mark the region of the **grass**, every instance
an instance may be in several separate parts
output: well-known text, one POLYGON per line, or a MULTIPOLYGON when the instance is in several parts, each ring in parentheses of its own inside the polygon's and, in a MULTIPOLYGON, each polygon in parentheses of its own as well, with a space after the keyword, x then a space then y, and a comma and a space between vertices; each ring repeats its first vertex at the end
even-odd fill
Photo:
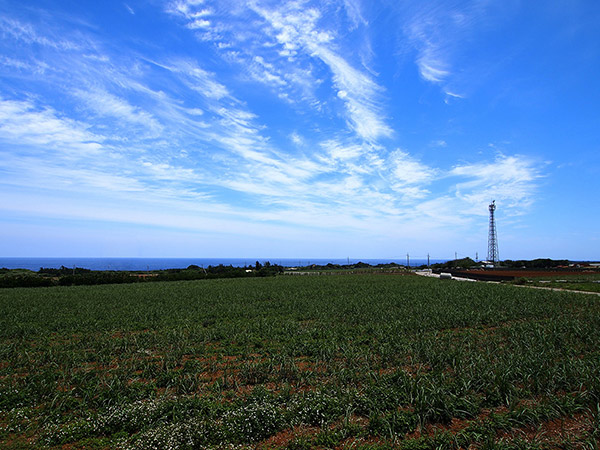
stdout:
POLYGON ((455 283, 415 276, 351 275, 331 277, 280 277, 139 284, 15 289, 0 291, 0 448, 221 448, 359 448, 365 449, 494 448, 598 448, 600 415, 600 308, 597 297, 478 283, 455 283))
POLYGON ((600 273, 581 273, 576 275, 568 274, 558 275, 553 277, 521 278, 516 281, 516 284, 523 284, 541 287, 548 287, 556 289, 563 289, 590 292, 595 292, 600 293, 600 273))

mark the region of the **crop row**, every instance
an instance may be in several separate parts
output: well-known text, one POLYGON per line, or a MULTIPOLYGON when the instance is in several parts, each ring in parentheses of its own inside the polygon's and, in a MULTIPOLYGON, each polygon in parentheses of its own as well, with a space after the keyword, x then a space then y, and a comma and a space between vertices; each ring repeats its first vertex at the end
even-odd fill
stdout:
POLYGON ((466 448, 469 444, 507 449, 519 439, 502 437, 511 430, 575 416, 584 424, 573 442, 583 448, 597 439, 600 396, 600 317, 596 297, 473 283, 449 283, 416 277, 363 275, 342 277, 287 277, 44 289, 17 289, 0 292, 0 443, 32 441, 42 448, 92 440, 126 448, 200 448, 225 445, 252 446, 287 433, 289 440, 273 446, 294 448, 335 447, 350 442, 404 448, 466 448))

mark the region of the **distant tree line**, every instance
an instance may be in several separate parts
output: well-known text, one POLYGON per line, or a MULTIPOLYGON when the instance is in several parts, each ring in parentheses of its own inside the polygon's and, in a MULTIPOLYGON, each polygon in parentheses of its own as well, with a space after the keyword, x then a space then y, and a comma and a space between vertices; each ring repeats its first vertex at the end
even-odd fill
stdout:
POLYGON ((256 277, 264 277, 273 276, 283 271, 283 267, 266 261, 264 265, 257 261, 254 266, 238 267, 221 265, 204 268, 195 265, 191 265, 184 269, 170 269, 146 272, 116 271, 93 271, 89 269, 64 267, 58 268, 41 268, 36 272, 32 271, 12 270, 4 268, 0 269, 0 288, 21 287, 38 287, 84 285, 116 284, 131 283, 165 281, 195 280, 223 278, 256 277))
MULTIPOLYGON (((433 269, 442 269, 465 268, 470 268, 475 267, 481 265, 467 256, 466 258, 457 259, 448 261, 443 263, 437 263, 430 266, 433 269)), ((424 268, 428 266, 420 266, 424 268)))
POLYGON ((563 266, 568 266, 571 262, 568 260, 556 260, 545 258, 539 258, 532 260, 505 260, 501 263, 503 267, 514 268, 541 269, 552 268, 563 266))
POLYGON ((337 264, 329 263, 325 265, 321 265, 313 264, 307 266, 299 267, 300 269, 307 270, 317 270, 321 271, 332 270, 346 270, 361 269, 376 268, 380 269, 387 268, 392 268, 405 267, 394 262, 388 263, 382 263, 375 265, 371 265, 367 263, 361 262, 356 263, 348 264, 337 264))
MULTIPOLYGON (((571 262, 568 260, 555 260, 547 258, 540 258, 532 260, 505 260, 495 264, 497 269, 505 268, 514 269, 518 268, 531 269, 549 269, 568 266, 571 262)), ((443 263, 432 264, 430 267, 434 269, 472 268, 481 267, 484 262, 477 262, 468 257, 460 259, 450 260, 443 263)))
MULTIPOLYGON (((284 266, 267 262, 263 264, 257 261, 254 265, 242 267, 226 266, 222 264, 205 268, 195 265, 191 265, 184 269, 171 269, 143 272, 119 271, 94 271, 83 268, 70 268, 63 266, 59 268, 40 268, 37 272, 20 269, 13 270, 4 268, 0 268, 0 288, 19 287, 32 287, 86 285, 115 284, 163 281, 196 280, 223 278, 258 277, 274 276, 284 271, 284 266)), ((570 265, 570 260, 555 260, 544 258, 530 260, 503 260, 496 268, 550 269, 570 265)), ((361 262, 344 265, 330 263, 326 265, 309 265, 300 269, 324 271, 364 269, 373 268, 392 268, 405 267, 394 263, 373 265, 361 262)), ((482 263, 467 257, 460 259, 450 260, 444 263, 431 264, 430 268, 439 270, 462 269, 481 267, 482 263)), ((428 267, 423 264, 420 268, 428 267)))
POLYGON ((64 265, 59 268, 43 268, 43 267, 39 269, 38 274, 46 276, 58 277, 68 275, 79 274, 83 274, 93 272, 89 269, 75 267, 71 268, 65 267, 64 265))

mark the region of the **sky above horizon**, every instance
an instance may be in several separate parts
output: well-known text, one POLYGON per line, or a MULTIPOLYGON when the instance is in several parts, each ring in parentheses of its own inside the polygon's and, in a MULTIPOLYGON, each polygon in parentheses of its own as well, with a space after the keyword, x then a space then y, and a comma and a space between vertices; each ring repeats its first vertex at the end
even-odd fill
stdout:
POLYGON ((430 1, 364 0, 302 1, 240 0, 0 1, 0 256, 32 256, 405 258, 486 257, 490 200, 495 200, 500 259, 566 258, 576 260, 600 260, 600 87, 600 2, 579 0, 538 2, 511 0, 430 1))

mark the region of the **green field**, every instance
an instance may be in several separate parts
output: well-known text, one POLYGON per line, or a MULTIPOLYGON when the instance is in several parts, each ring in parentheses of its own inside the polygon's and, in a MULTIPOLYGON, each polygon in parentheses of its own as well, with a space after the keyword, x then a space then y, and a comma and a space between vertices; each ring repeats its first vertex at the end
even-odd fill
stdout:
POLYGON ((553 277, 544 277, 532 279, 522 279, 517 281, 518 284, 528 284, 533 286, 548 287, 555 289, 565 289, 600 293, 600 274, 596 273, 589 274, 583 273, 578 275, 573 275, 563 276, 558 275, 553 277))
POLYGON ((398 449, 597 449, 600 436, 600 298, 594 295, 555 292, 481 283, 462 283, 405 275, 337 275, 258 278, 0 290, 0 448, 110 449, 283 448, 298 450, 313 448, 398 449))

